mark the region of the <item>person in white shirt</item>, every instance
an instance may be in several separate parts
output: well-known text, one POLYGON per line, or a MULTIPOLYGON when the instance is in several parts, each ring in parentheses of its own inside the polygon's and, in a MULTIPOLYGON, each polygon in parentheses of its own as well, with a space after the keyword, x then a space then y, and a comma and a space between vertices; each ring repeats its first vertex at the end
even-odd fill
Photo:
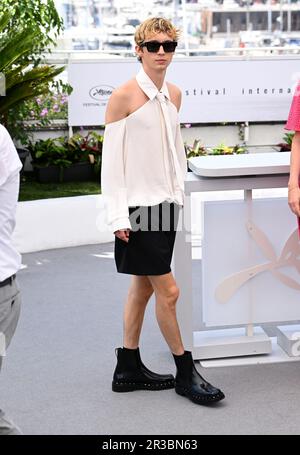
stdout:
MULTIPOLYGON (((16 272, 20 269, 21 261, 21 256, 15 249, 12 243, 11 237, 15 226, 15 220, 19 189, 19 173, 22 165, 12 140, 8 132, 3 125, 0 124, 0 368, 1 370, 2 359, 9 344, 14 334, 19 318, 21 301, 20 292, 16 278, 16 272)), ((6 416, 0 408, 0 435, 18 435, 22 434, 21 430, 6 416)))
POLYGON ((107 209, 107 221, 115 235, 115 261, 118 272, 133 275, 124 312, 124 331, 123 348, 116 348, 117 362, 112 383, 112 391, 125 392, 139 389, 158 390, 173 388, 179 394, 198 404, 205 404, 219 401, 224 398, 223 392, 210 384, 198 373, 190 351, 184 349, 176 316, 176 303, 180 292, 170 268, 179 214, 184 202, 184 182, 187 170, 187 164, 178 115, 181 102, 181 93, 178 87, 165 81, 166 70, 172 60, 180 32, 165 18, 151 18, 142 23, 135 32, 136 52, 142 66, 137 76, 114 90, 109 100, 106 112, 101 175, 101 186, 107 209), (147 369, 140 358, 139 341, 146 306, 154 291, 156 300, 156 316, 161 331, 173 355, 177 369, 175 381, 172 374, 157 374, 147 369))

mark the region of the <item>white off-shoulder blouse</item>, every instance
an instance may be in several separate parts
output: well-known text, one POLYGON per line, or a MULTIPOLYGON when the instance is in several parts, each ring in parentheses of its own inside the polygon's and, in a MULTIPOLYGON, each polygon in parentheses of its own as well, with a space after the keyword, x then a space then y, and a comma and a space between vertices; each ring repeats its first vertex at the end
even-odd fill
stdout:
POLYGON ((180 130, 180 125, 176 106, 170 100, 170 96, 165 80, 160 92, 142 67, 136 77, 137 82, 147 96, 149 100, 138 109, 123 119, 107 124, 105 128, 102 156, 101 187, 106 206, 107 222, 114 232, 120 229, 131 228, 128 206, 150 206, 158 204, 164 201, 173 202, 183 206, 184 196, 184 181, 186 177, 187 165, 185 150, 180 130))

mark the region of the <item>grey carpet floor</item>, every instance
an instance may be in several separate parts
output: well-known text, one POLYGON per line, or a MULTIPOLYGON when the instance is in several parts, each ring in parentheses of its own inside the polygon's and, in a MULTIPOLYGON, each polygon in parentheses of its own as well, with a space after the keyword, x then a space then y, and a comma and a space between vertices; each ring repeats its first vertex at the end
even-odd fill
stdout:
MULTIPOLYGON (((299 362, 291 363, 204 369, 197 364, 204 376, 223 389, 227 399, 212 407, 197 406, 171 390, 156 392, 142 391, 120 394, 111 392, 111 379, 116 360, 113 348, 122 345, 122 321, 123 305, 130 279, 128 275, 117 274, 113 258, 104 255, 113 251, 113 243, 24 254, 22 262, 28 266, 19 273, 19 282, 22 288, 23 302, 22 313, 17 331, 4 362, 0 378, 0 405, 28 435, 56 435, 65 434, 138 435, 265 434, 300 434, 300 366, 299 362), (105 257, 98 257, 94 255, 101 254, 105 257)), ((175 372, 174 364, 166 343, 159 331, 154 312, 154 297, 147 308, 140 346, 143 359, 147 366, 159 372, 175 372)))

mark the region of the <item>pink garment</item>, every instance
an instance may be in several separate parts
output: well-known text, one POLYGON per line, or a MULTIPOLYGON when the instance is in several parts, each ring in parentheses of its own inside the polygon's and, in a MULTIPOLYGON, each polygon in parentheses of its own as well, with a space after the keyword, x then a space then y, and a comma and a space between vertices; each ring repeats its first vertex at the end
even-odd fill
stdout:
MULTIPOLYGON (((298 223, 298 227, 299 241, 300 239, 300 218, 298 217, 297 216, 298 223)), ((300 189, 300 179, 298 182, 299 187, 300 189)))
MULTIPOLYGON (((300 80, 295 91, 290 108, 288 119, 284 128, 288 130, 299 131, 300 131, 300 80)), ((298 226, 299 240, 300 238, 300 218, 296 218, 298 219, 298 226)), ((300 180, 299 182, 299 188, 300 186, 300 180)))
POLYGON ((300 80, 295 91, 292 102, 290 108, 288 119, 284 128, 288 130, 299 131, 300 131, 300 80))

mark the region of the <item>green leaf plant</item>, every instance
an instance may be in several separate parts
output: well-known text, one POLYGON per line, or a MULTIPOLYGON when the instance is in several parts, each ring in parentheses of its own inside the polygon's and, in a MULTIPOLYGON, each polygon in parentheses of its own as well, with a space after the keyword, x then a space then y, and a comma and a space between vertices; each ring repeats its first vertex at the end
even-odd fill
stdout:
POLYGON ((6 95, 0 97, 0 122, 6 126, 14 138, 26 144, 26 134, 20 134, 26 129, 22 123, 23 118, 22 111, 25 102, 41 94, 49 93, 51 85, 55 79, 65 68, 52 65, 42 64, 43 54, 55 45, 55 39, 62 29, 62 22, 57 13, 53 0, 6 0, 0 4, 0 73, 4 74, 6 83, 6 95))

